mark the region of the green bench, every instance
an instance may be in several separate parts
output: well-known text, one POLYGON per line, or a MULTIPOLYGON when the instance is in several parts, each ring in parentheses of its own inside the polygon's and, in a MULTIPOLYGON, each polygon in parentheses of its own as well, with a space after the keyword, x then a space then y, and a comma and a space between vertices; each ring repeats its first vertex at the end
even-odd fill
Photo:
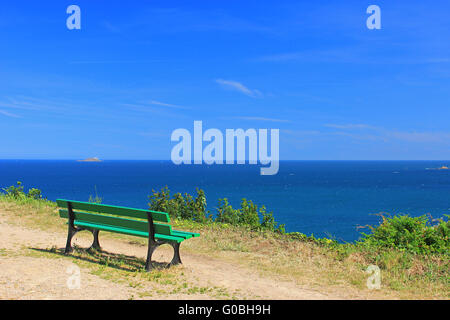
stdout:
POLYGON ((145 268, 148 272, 152 268, 151 263, 151 258, 154 251, 157 247, 163 244, 170 244, 174 250, 174 254, 169 266, 181 263, 179 250, 181 242, 187 239, 200 236, 199 232, 197 233, 173 230, 169 223, 170 219, 168 213, 116 206, 60 199, 57 200, 60 217, 68 219, 68 232, 65 255, 73 251, 71 243, 73 237, 78 231, 88 230, 92 232, 94 239, 91 247, 97 250, 101 250, 98 236, 100 230, 104 231, 124 234, 148 238, 148 250, 145 268))

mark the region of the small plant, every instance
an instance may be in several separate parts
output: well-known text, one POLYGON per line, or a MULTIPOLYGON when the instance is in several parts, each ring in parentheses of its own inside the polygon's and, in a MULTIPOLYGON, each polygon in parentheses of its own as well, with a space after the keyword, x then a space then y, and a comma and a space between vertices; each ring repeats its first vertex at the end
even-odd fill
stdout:
POLYGON ((91 194, 89 197, 88 202, 93 203, 99 204, 102 203, 102 198, 98 196, 97 191, 96 185, 95 187, 94 185, 95 192, 95 196, 94 198, 91 194))

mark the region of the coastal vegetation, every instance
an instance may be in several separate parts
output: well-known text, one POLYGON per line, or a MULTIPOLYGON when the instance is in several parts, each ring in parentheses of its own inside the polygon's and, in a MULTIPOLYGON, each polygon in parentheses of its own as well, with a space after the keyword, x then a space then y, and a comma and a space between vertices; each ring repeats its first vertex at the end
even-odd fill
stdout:
MULTIPOLYGON (((297 232, 286 233, 284 224, 279 225, 275 220, 272 212, 267 212, 265 206, 259 207, 250 200, 243 198, 238 209, 233 208, 229 203, 227 198, 219 199, 214 216, 206 207, 207 203, 205 193, 202 189, 196 189, 197 195, 194 197, 187 193, 183 195, 179 193, 171 194, 167 186, 158 191, 152 190, 152 194, 149 198, 149 206, 151 210, 167 212, 174 218, 194 221, 200 223, 221 223, 227 225, 242 226, 254 231, 264 231, 273 232, 288 238, 295 240, 313 241, 320 244, 337 245, 345 246, 332 239, 322 238, 317 238, 297 232)), ((415 217, 411 217, 407 215, 402 215, 391 217, 380 215, 382 219, 380 226, 365 226, 371 230, 370 234, 363 233, 361 238, 354 245, 364 248, 392 248, 416 254, 450 254, 450 226, 449 215, 444 215, 443 219, 433 219, 426 215, 415 217)))
POLYGON ((161 211, 169 213, 172 218, 192 220, 196 222, 205 223, 217 222, 237 226, 246 226, 253 230, 263 230, 281 233, 285 233, 285 225, 279 225, 274 219, 272 211, 269 214, 264 206, 259 207, 250 200, 243 198, 238 209, 233 208, 229 203, 227 198, 219 199, 215 217, 207 208, 207 203, 205 193, 203 190, 197 188, 195 197, 189 194, 175 193, 172 197, 167 186, 158 191, 152 190, 152 195, 149 196, 149 209, 156 211, 161 211))
MULTIPOLYGON (((324 238, 320 239, 297 232, 285 232, 284 227, 276 222, 272 213, 267 211, 265 207, 256 205, 250 200, 242 199, 239 208, 233 208, 226 199, 221 199, 214 211, 208 211, 205 191, 198 189, 195 196, 176 193, 172 195, 167 187, 159 191, 153 191, 149 198, 149 209, 168 212, 171 216, 173 225, 184 230, 200 232, 203 236, 195 240, 196 244, 186 244, 185 250, 217 258, 256 269, 261 273, 288 278, 303 284, 323 286, 343 286, 351 290, 367 290, 368 267, 375 264, 381 271, 381 291, 385 296, 409 298, 450 298, 450 217, 446 215, 439 219, 434 219, 427 215, 416 217, 405 215, 391 217, 380 214, 380 225, 367 227, 370 232, 361 234, 360 239, 353 243, 340 243, 332 239, 324 238)), ((0 198, 0 205, 21 217, 21 221, 34 227, 61 229, 61 221, 57 217, 57 211, 55 203, 42 198, 41 191, 33 188, 26 192, 20 182, 16 186, 5 188, 0 198)), ((111 234, 107 237, 123 239, 120 235, 111 234)), ((101 198, 96 195, 97 201, 101 198)))
POLYGON ((18 181, 16 185, 9 186, 8 188, 4 188, 2 189, 5 193, 6 196, 13 199, 18 200, 22 199, 23 200, 32 199, 37 200, 42 199, 42 195, 41 190, 34 188, 29 189, 27 194, 26 192, 25 194, 24 188, 21 181, 18 181))

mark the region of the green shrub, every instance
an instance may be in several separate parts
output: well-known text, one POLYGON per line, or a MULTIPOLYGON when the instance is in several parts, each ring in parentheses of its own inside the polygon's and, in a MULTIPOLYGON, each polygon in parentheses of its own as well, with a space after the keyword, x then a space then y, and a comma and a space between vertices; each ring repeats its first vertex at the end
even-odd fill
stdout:
POLYGON ((167 186, 158 191, 152 190, 152 193, 149 197, 149 206, 150 210, 166 212, 172 217, 180 219, 187 219, 199 222, 206 222, 212 220, 206 209, 207 202, 206 201, 206 197, 204 191, 200 189, 196 189, 197 195, 193 199, 192 195, 185 193, 183 196, 181 193, 177 193, 172 197, 171 197, 169 188, 167 186))
POLYGON ((36 199, 37 200, 42 199, 42 194, 41 190, 34 188, 30 188, 32 189, 29 189, 27 196, 30 198, 36 199))
POLYGON ((317 244, 331 246, 329 245, 338 246, 339 244, 336 240, 325 238, 318 238, 313 235, 308 236, 305 234, 298 232, 289 232, 291 233, 286 233, 287 238, 291 240, 297 240, 307 242, 313 242, 317 244))
MULTIPOLYGON (((376 227, 371 227, 372 233, 368 234, 363 233, 363 237, 358 243, 364 246, 383 248, 396 248, 405 251, 418 254, 426 254, 441 253, 450 254, 449 231, 449 221, 440 220, 438 225, 431 225, 428 217, 424 215, 417 217, 411 217, 408 215, 401 215, 390 218, 382 216, 382 223, 376 227)), ((449 216, 446 214, 447 220, 449 216)))
POLYGON ((440 223, 437 225, 436 230, 437 234, 442 238, 447 240, 450 239, 450 219, 449 221, 450 215, 444 215, 447 219, 447 221, 442 220, 444 219, 439 219, 440 223))
POLYGON ((262 218, 261 225, 262 228, 264 229, 276 231, 283 234, 285 233, 285 225, 283 224, 277 226, 278 224, 275 220, 272 212, 268 213, 265 206, 261 206, 259 212, 262 218))
POLYGON ((240 214, 239 224, 251 226, 260 226, 260 224, 258 212, 258 208, 252 201, 248 201, 244 197, 241 201, 241 208, 238 210, 240 214))
POLYGON ((229 203, 227 198, 223 198, 218 200, 217 214, 215 220, 216 222, 225 223, 233 225, 238 225, 239 223, 239 214, 238 210, 233 209, 231 205, 229 203))
POLYGON ((21 181, 17 181, 17 186, 15 186, 13 185, 5 189, 4 187, 3 190, 4 191, 5 191, 7 196, 15 199, 22 198, 26 196, 23 190, 24 190, 24 188, 21 181))
POLYGON ((167 212, 173 217, 190 220, 198 222, 205 222, 212 221, 234 225, 243 225, 254 229, 276 231, 281 233, 285 233, 284 225, 277 226, 272 213, 268 213, 263 205, 259 210, 258 206, 251 201, 242 198, 240 209, 234 209, 229 203, 227 198, 219 199, 216 211, 216 217, 214 220, 211 214, 207 209, 207 203, 204 191, 200 189, 196 189, 197 194, 195 198, 185 192, 184 196, 177 192, 172 198, 167 186, 158 191, 152 190, 152 195, 149 196, 149 206, 150 210, 167 212))
POLYGON ((28 199, 26 198, 38 200, 42 199, 42 194, 41 190, 34 188, 29 189, 27 194, 24 192, 24 188, 21 181, 17 181, 17 186, 13 185, 2 189, 6 194, 7 197, 15 199, 28 199))
POLYGON ((169 210, 170 192, 167 186, 165 186, 165 187, 160 190, 162 191, 158 191, 152 190, 152 194, 149 197, 150 203, 149 201, 149 206, 150 210, 166 212, 170 214, 172 216, 176 216, 172 210, 169 210))

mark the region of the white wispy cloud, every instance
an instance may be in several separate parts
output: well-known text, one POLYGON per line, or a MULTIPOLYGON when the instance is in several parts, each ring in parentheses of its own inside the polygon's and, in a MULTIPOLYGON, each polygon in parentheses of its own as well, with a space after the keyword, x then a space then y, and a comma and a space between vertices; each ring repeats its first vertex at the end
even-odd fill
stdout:
POLYGON ((295 137, 312 136, 318 136, 323 134, 323 133, 317 130, 298 130, 282 129, 282 132, 295 137))
POLYGON ((232 118, 244 120, 259 121, 277 122, 291 122, 290 120, 280 119, 275 118, 259 117, 250 117, 243 116, 239 117, 234 117, 232 118))
POLYGON ((184 109, 188 109, 187 107, 177 106, 173 105, 173 107, 169 107, 164 104, 159 102, 153 103, 148 102, 142 103, 136 102, 138 103, 124 103, 120 105, 124 107, 129 110, 140 113, 150 113, 161 116, 172 117, 187 117, 183 114, 181 112, 176 110, 184 109))
POLYGON ((261 62, 287 62, 291 61, 312 62, 334 62, 355 63, 364 62, 368 60, 365 56, 366 56, 366 52, 360 48, 336 48, 338 49, 316 50, 308 50, 297 52, 289 52, 267 55, 258 57, 254 60, 261 62))
POLYGON ((102 21, 101 24, 101 26, 105 28, 107 30, 113 33, 121 33, 121 29, 116 25, 114 25, 108 21, 102 21))
POLYGON ((438 56, 420 55, 412 54, 408 51, 403 52, 389 57, 374 56, 372 46, 355 45, 353 46, 346 46, 335 48, 316 50, 306 50, 302 51, 278 53, 261 56, 255 58, 252 60, 259 62, 312 62, 316 63, 320 62, 327 63, 344 63, 367 64, 425 64, 445 64, 450 62, 449 58, 445 56, 438 56))
POLYGON ((391 131, 387 132, 387 136, 395 139, 412 142, 423 143, 421 142, 428 143, 439 143, 443 142, 450 143, 450 133, 446 132, 427 132, 405 131, 391 131))
POLYGON ((0 114, 6 116, 16 118, 21 118, 21 116, 15 114, 2 110, 0 110, 0 114))
POLYGON ((234 90, 242 93, 250 97, 256 98, 261 97, 262 97, 262 93, 258 90, 254 89, 250 89, 241 83, 236 81, 231 80, 217 79, 215 81, 222 86, 226 88, 234 90))
POLYGON ((394 140, 411 142, 416 143, 446 143, 450 144, 450 132, 436 132, 426 131, 402 130, 392 129, 364 124, 326 124, 323 126, 327 127, 342 130, 329 133, 328 134, 344 136, 360 140, 378 140, 387 141, 394 140))
POLYGON ((162 62, 164 60, 160 60, 154 59, 156 60, 84 60, 70 61, 69 64, 145 64, 158 62, 162 62))
POLYGON ((16 96, 12 97, 0 97, 0 107, 2 110, 0 113, 7 116, 20 118, 21 116, 15 114, 4 110, 20 110, 24 112, 33 112, 62 113, 65 111, 66 106, 63 102, 24 96, 16 96))
POLYGON ((325 124, 324 126, 332 128, 341 129, 375 129, 376 127, 366 124, 325 124))
POLYGON ((153 138, 164 138, 171 135, 169 134, 171 133, 163 132, 148 131, 146 132, 139 132, 138 134, 142 136, 153 138))
POLYGON ((177 105, 161 102, 154 100, 153 100, 149 102, 149 104, 162 106, 171 108, 180 109, 189 109, 188 107, 177 105))

